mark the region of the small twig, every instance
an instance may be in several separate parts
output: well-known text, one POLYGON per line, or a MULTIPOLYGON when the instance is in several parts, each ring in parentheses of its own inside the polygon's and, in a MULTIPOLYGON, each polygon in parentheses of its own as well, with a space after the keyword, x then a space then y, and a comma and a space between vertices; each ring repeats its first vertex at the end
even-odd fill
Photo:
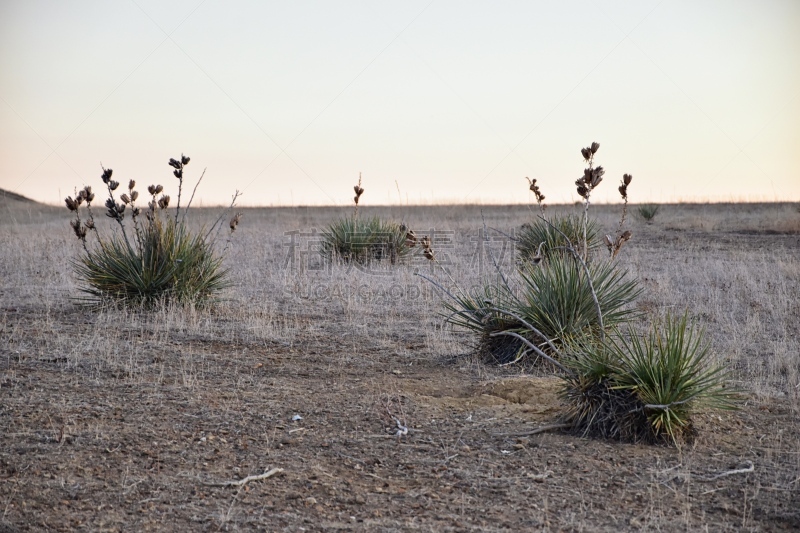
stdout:
POLYGON ((489 229, 491 229, 497 232, 515 242, 519 240, 519 239, 502 231, 498 229, 493 227, 489 227, 489 229))
POLYGON ((185 209, 184 218, 184 223, 189 210, 189 209, 191 205, 197 189, 204 176, 206 169, 204 169, 194 188, 188 203, 185 209))
MULTIPOLYGON (((220 225, 220 230, 222 226, 220 223, 228 213, 232 210, 234 206, 236 201, 241 194, 239 190, 236 190, 232 198, 232 201, 229 207, 223 211, 215 222, 205 235, 204 240, 208 238, 209 236, 214 230, 219 223, 220 225)), ((219 229, 215 238, 215 240, 218 235, 219 229)))
POLYGON ((571 428, 573 424, 567 423, 557 423, 539 427, 528 431, 512 433, 496 433, 490 434, 494 437, 521 437, 534 435, 554 430, 571 428))
POLYGON ((697 476, 700 481, 708 482, 724 477, 737 474, 748 473, 754 472, 754 464, 750 461, 745 462, 748 466, 742 468, 726 471, 716 475, 708 477, 702 476, 697 476))
POLYGON ((220 486, 224 487, 233 486, 242 486, 252 481, 257 481, 267 479, 284 472, 284 469, 280 468, 274 468, 259 475, 251 475, 236 481, 214 482, 205 482, 204 484, 208 486, 220 486))
POLYGON ((436 281, 430 278, 423 274, 417 273, 414 273, 414 275, 418 276, 428 281, 445 293, 452 299, 458 303, 458 300, 453 294, 436 281))

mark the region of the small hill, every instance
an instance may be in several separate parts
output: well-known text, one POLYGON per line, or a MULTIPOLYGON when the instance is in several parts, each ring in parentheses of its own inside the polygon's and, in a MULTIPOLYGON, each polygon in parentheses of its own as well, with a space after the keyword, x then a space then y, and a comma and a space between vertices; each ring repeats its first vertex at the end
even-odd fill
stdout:
POLYGON ((12 192, 0 188, 0 201, 15 201, 25 203, 38 203, 33 200, 22 195, 12 192))

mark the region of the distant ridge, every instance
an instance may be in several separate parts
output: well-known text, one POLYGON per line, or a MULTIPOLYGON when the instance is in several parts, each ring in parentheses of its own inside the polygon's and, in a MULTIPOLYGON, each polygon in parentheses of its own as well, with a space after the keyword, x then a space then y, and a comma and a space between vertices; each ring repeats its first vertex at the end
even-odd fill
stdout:
POLYGON ((19 194, 5 190, 0 188, 0 200, 10 200, 27 203, 37 203, 36 201, 19 194))

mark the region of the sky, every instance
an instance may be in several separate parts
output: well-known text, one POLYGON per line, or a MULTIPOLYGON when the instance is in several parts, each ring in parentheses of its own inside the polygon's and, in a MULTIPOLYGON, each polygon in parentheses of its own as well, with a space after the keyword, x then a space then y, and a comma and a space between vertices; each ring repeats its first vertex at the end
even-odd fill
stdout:
POLYGON ((191 157, 184 188, 193 187, 205 168, 194 205, 226 204, 238 189, 240 205, 349 205, 360 172, 365 191, 361 204, 528 203, 532 200, 525 177, 535 178, 550 203, 577 201, 574 183, 585 167, 579 149, 596 141, 602 146, 595 157, 607 175, 592 197, 599 202, 619 202, 617 186, 624 172, 634 176, 628 193, 632 202, 716 201, 800 201, 800 2, 794 0, 494 1, 407 0, 402 2, 159 0, 82 1, 0 0, 0 188, 54 204, 85 184, 101 189, 101 163, 122 183, 161 184, 174 195, 178 185, 167 162, 183 153, 191 157))

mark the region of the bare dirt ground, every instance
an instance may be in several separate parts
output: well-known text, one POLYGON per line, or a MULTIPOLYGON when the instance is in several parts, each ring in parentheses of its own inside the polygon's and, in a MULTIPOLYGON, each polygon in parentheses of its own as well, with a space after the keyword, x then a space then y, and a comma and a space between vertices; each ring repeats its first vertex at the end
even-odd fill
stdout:
MULTIPOLYGON (((641 226, 631 246, 630 265, 648 289, 642 308, 683 303, 719 330, 738 324, 739 339, 723 331, 713 344, 738 370, 737 377, 747 389, 741 411, 698 415, 698 439, 680 449, 584 439, 557 432, 515 436, 559 418, 558 379, 532 369, 487 367, 474 356, 464 333, 442 331, 437 300, 414 303, 341 301, 322 302, 285 290, 308 281, 307 274, 239 274, 230 299, 211 311, 162 310, 154 314, 88 311, 72 304, 68 263, 77 244, 68 240, 67 214, 57 213, 0 219, 6 242, 0 251, 0 531, 437 531, 622 530, 797 531, 800 527, 800 414, 794 383, 799 310, 791 294, 752 296, 767 289, 747 286, 746 261, 782 266, 784 270, 763 281, 797 290, 800 236, 791 232, 720 231, 678 216, 656 228, 641 226), (673 273, 664 258, 677 254, 680 266, 713 259, 720 269, 673 273), (221 486, 277 467, 281 472, 243 485, 221 486), (781 340, 770 328, 784 329, 783 345, 767 345, 765 338, 781 340), (770 353, 790 367, 756 359, 770 353), (682 292, 684 285, 703 285, 708 292, 682 292), (762 309, 772 303, 782 311, 777 319, 762 309), (410 430, 398 438, 395 417, 410 430), (743 304, 726 308, 726 294, 743 304), (59 233, 32 246, 24 242, 59 233)), ((248 213, 252 234, 244 233, 231 261, 281 262, 285 241, 271 210, 248 213)), ((447 208, 428 208, 427 218, 448 220, 447 208)), ((286 226, 315 224, 304 212, 286 226)), ((469 241, 456 226, 456 244, 469 241)), ((409 274, 400 284, 423 282, 409 274)), ((501 228, 511 229, 519 220, 511 218, 501 228)), ((334 280, 345 285, 352 272, 334 280)))

